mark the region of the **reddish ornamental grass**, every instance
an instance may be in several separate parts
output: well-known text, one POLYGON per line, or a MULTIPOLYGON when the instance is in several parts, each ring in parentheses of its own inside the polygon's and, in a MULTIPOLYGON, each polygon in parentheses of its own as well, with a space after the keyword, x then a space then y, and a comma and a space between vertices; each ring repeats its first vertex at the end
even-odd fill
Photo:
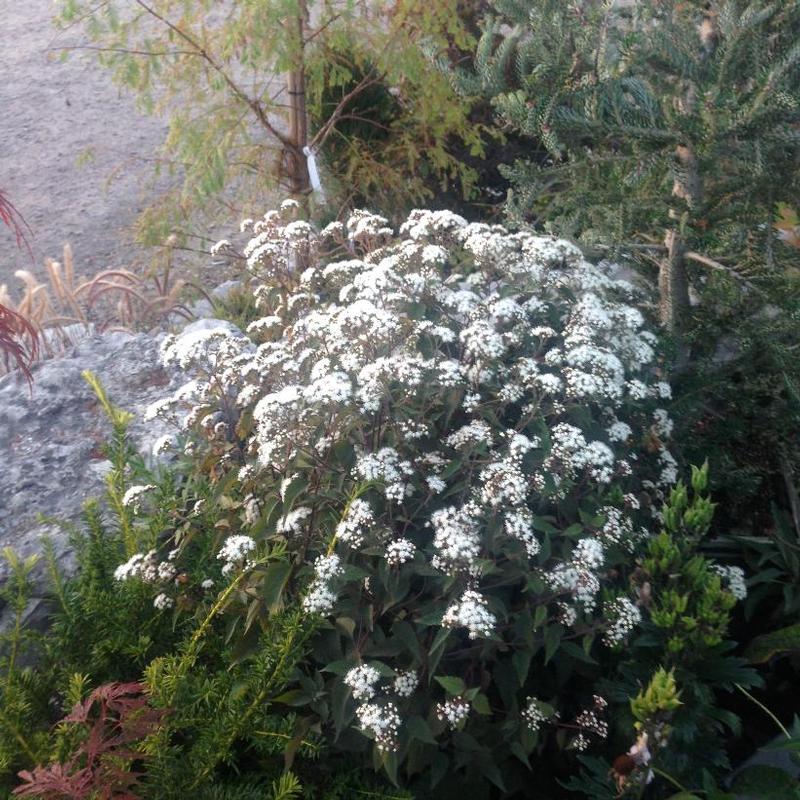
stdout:
MULTIPOLYGON (((15 366, 21 370, 30 384, 32 380, 30 369, 32 362, 37 358, 39 350, 38 334, 34 326, 26 319, 8 307, 0 304, 0 356, 7 371, 15 366)), ((15 236, 18 247, 27 249, 32 258, 32 252, 26 234, 29 229, 23 218, 4 193, 0 190, 0 220, 10 228, 15 236)))

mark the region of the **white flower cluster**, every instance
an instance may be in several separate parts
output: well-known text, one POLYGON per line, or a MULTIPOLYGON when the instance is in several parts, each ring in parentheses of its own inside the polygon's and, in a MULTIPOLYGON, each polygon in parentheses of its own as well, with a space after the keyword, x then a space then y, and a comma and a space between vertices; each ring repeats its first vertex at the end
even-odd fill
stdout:
POLYGON ((395 692, 399 697, 404 698, 410 697, 416 689, 419 683, 419 678, 418 673, 414 670, 405 670, 397 673, 393 684, 393 688, 395 692))
POLYGON ((247 569, 252 565, 248 557, 256 548, 256 541, 251 537, 246 535, 238 534, 227 537, 225 541, 217 554, 218 559, 225 562, 222 569, 223 575, 229 575, 238 570, 243 569, 247 569))
MULTIPOLYGON (((253 292, 262 318, 249 327, 247 336, 225 322, 165 342, 163 358, 191 371, 192 381, 147 411, 200 433, 188 445, 218 453, 239 434, 238 415, 248 420, 243 459, 219 456, 219 472, 233 471, 253 498, 251 518, 258 518, 258 475, 278 476, 285 485, 332 460, 331 474, 384 496, 354 501, 337 527, 333 550, 317 558, 303 605, 308 613, 331 614, 346 587, 344 560, 381 559, 392 568, 411 563, 430 574, 437 569, 449 595, 441 625, 466 628, 471 638, 491 636, 499 624, 479 586, 484 562, 526 559, 556 593, 560 618, 569 622, 594 611, 607 570, 605 547, 635 541, 636 494, 649 485, 660 491, 677 477, 677 466, 666 445, 672 425, 666 413, 638 407, 670 396, 667 384, 652 381, 655 339, 632 304, 634 288, 587 261, 572 243, 467 221, 448 211, 413 211, 396 236, 384 218, 362 211, 319 232, 298 218, 297 204, 290 202, 243 227, 254 234, 244 252, 250 272, 264 283, 253 292), (619 482, 630 499, 622 509, 606 507, 604 528, 571 546, 560 560, 544 559, 546 535, 536 519, 561 498, 577 498, 619 482)), ((378 741, 390 742, 398 724, 396 708, 369 702, 358 717, 378 741)), ((319 501, 307 491, 300 506, 278 518, 276 531, 287 536, 306 529, 319 501)), ((244 566, 247 552, 227 563, 244 566)))
POLYGON ((468 424, 463 426, 447 437, 446 442, 450 447, 458 450, 479 445, 483 445, 490 449, 493 445, 494 441, 492 430, 488 423, 483 420, 474 420, 468 424))
POLYGON ((126 562, 120 565, 115 569, 114 576, 115 580, 122 582, 132 579, 137 579, 143 582, 152 584, 172 581, 178 572, 169 559, 158 562, 156 550, 151 550, 147 553, 136 553, 126 562))
POLYGON ((127 489, 123 496, 122 503, 124 507, 129 508, 135 513, 139 512, 143 498, 149 493, 157 488, 152 484, 146 485, 135 485, 127 489))
POLYGON ((599 695, 593 695, 593 706, 580 712, 575 718, 574 723, 580 730, 571 743, 571 747, 579 751, 585 750, 590 744, 589 734, 603 739, 608 736, 609 728, 607 721, 602 716, 608 706, 607 701, 599 695))
MULTIPOLYGON (((349 670, 344 679, 344 684, 350 688, 354 699, 361 702, 356 709, 356 716, 362 729, 371 733, 379 750, 392 751, 397 748, 397 735, 401 724, 401 720, 397 706, 391 702, 375 702, 381 678, 380 672, 374 666, 363 664, 349 670)), ((419 678, 415 670, 398 671, 390 689, 400 698, 409 698, 418 686, 419 678)))
POLYGON ((726 587, 734 596, 737 600, 741 601, 746 599, 748 593, 744 571, 740 567, 715 564, 711 567, 716 573, 720 575, 726 587))
POLYGON ((384 485, 384 491, 387 499, 399 502, 405 497, 413 493, 413 485, 406 480, 415 474, 410 461, 401 459, 395 448, 385 447, 375 453, 367 453, 360 456, 356 464, 355 471, 360 478, 367 481, 381 481, 384 485))
POLYGON ((533 527, 533 515, 525 508, 518 508, 512 510, 506 511, 504 515, 504 525, 506 534, 512 539, 516 539, 523 543, 529 557, 535 557, 541 548, 539 541, 536 539, 533 527))
POLYGON ((624 443, 632 436, 633 432, 631 426, 624 422, 617 420, 607 429, 607 435, 610 442, 617 443, 624 443))
POLYGON ((526 706, 521 713, 523 720, 531 732, 537 732, 545 722, 557 715, 555 712, 547 713, 543 710, 541 701, 532 697, 528 697, 526 706))
POLYGON ((471 708, 469 702, 460 697, 456 697, 437 704, 435 710, 437 716, 441 721, 445 722, 450 729, 454 729, 458 728, 460 724, 466 720, 469 715, 471 708))
POLYGON ((641 610, 627 597, 619 597, 604 606, 604 616, 608 626, 605 631, 603 639, 608 646, 613 647, 624 643, 635 628, 642 620, 641 610))
MULTIPOLYGON (((612 506, 605 506, 599 510, 606 519, 600 531, 601 541, 605 544, 613 544, 624 545, 630 548, 637 537, 634 529, 633 520, 620 509, 612 506)), ((634 496, 633 501, 638 502, 634 496)))
POLYGON ((389 566, 399 566, 413 559, 416 551, 414 543, 405 538, 400 538, 391 542, 386 546, 385 553, 385 557, 386 561, 389 566))
POLYGON ((312 513, 312 508, 305 506, 301 506, 291 511, 282 517, 280 519, 276 525, 276 532, 280 533, 297 534, 301 532, 307 519, 312 513))
POLYGON ((430 523, 434 530, 434 540, 433 544, 436 554, 432 560, 433 565, 445 572, 454 573, 460 569, 470 569, 480 552, 480 525, 477 517, 478 509, 475 504, 470 503, 460 508, 451 506, 438 510, 431 515, 430 523))
POLYGON ((165 610, 174 607, 174 599, 166 594, 164 593, 160 593, 154 598, 153 605, 158 610, 165 610))
POLYGON ((356 498, 350 504, 344 517, 339 523, 336 529, 337 540, 356 550, 362 546, 371 527, 374 523, 374 515, 368 503, 360 498, 356 498))
POLYGON ((476 591, 472 589, 467 589, 458 600, 448 607, 442 619, 442 625, 453 628, 462 627, 468 630, 470 639, 474 639, 491 636, 497 621, 495 615, 490 612, 486 600, 476 591))
POLYGON ((346 675, 344 679, 344 683, 351 688, 354 699, 358 700, 371 699, 376 695, 376 685, 380 680, 380 673, 374 667, 367 665, 361 665, 350 670, 346 675))
POLYGON ((333 581, 345 572, 339 556, 335 554, 321 555, 315 560, 314 567, 315 576, 311 583, 303 600, 303 607, 308 613, 329 614, 334 608, 337 595, 332 587, 333 581))
POLYGON ((397 737, 401 721, 397 708, 394 703, 389 702, 384 704, 366 703, 359 706, 355 712, 362 730, 370 732, 373 736, 378 749, 385 752, 391 752, 397 749, 398 744, 397 737))
MULTIPOLYGON (((177 555, 177 551, 171 551, 166 560, 158 561, 156 549, 145 553, 136 553, 126 562, 118 566, 113 573, 116 581, 123 582, 135 579, 148 584, 165 587, 179 583, 178 572, 173 562, 177 555)), ((171 608, 175 605, 175 599, 169 594, 163 591, 154 596, 153 605, 158 610, 165 610, 171 608)))
POLYGON ((575 547, 570 561, 557 564, 547 576, 549 582, 552 588, 558 591, 568 591, 577 603, 588 613, 596 607, 596 596, 601 587, 599 571, 603 565, 605 560, 604 547, 599 540, 591 538, 585 538, 578 541, 575 547))

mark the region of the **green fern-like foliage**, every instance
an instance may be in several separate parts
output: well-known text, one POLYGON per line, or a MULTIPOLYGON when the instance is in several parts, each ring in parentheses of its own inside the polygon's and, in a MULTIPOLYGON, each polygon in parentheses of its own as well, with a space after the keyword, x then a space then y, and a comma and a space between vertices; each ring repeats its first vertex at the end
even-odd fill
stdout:
POLYGON ((11 623, 0 635, 0 796, 4 796, 13 785, 13 777, 18 770, 47 753, 48 736, 36 723, 47 711, 47 699, 36 679, 36 674, 27 661, 32 649, 38 649, 39 641, 35 633, 25 627, 26 614, 29 610, 30 592, 29 578, 37 560, 35 556, 20 558, 9 548, 1 553, 10 574, 0 589, 0 608, 7 607, 11 612, 11 623))
MULTIPOLYGON (((118 528, 103 523, 99 504, 90 501, 85 508, 83 527, 72 532, 72 541, 81 567, 77 575, 62 587, 49 638, 49 660, 63 678, 77 671, 88 675, 94 685, 113 680, 125 681, 138 679, 144 666, 154 657, 174 645, 180 634, 168 617, 154 613, 152 593, 146 586, 134 583, 119 584, 113 577, 114 569, 127 558, 118 528)), ((142 544, 146 547, 153 539, 148 534, 142 544)))
POLYGON ((151 780, 171 787, 169 796, 179 797, 200 787, 211 785, 227 771, 241 772, 248 764, 260 763, 267 774, 283 763, 278 756, 292 743, 295 751, 312 752, 320 746, 313 736, 289 718, 282 720, 276 716, 272 701, 284 691, 302 654, 314 626, 303 625, 302 615, 294 610, 273 618, 269 630, 256 638, 247 653, 234 651, 224 645, 224 631, 208 630, 203 648, 196 655, 189 645, 178 648, 173 654, 153 661, 146 670, 146 680, 155 704, 173 710, 169 726, 149 747, 151 780))

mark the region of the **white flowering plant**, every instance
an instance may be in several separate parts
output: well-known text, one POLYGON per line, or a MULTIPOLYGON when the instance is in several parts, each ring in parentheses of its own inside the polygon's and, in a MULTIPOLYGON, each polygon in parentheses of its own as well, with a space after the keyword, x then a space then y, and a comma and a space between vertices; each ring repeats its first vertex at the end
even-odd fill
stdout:
POLYGON ((447 211, 414 211, 396 234, 384 218, 360 211, 317 232, 290 202, 242 228, 253 233, 242 255, 257 285, 253 293, 262 316, 243 333, 224 323, 165 341, 164 358, 192 374, 192 381, 152 407, 149 414, 173 418, 181 428, 172 445, 206 466, 236 520, 224 527, 237 541, 221 544, 222 580, 236 579, 250 620, 292 595, 321 628, 291 703, 308 706, 340 741, 372 740, 375 761, 391 775, 425 773, 433 783, 454 771, 476 773, 501 787, 508 785, 508 763, 521 767, 546 746, 582 751, 608 734, 606 700, 594 694, 593 679, 614 664, 647 613, 632 577, 659 521, 658 503, 677 478, 677 464, 667 447, 672 425, 663 406, 671 392, 660 376, 655 337, 646 327, 633 286, 612 276, 611 267, 588 264, 574 244, 471 222, 447 211), (249 565, 255 553, 277 547, 290 559, 277 584, 249 565))

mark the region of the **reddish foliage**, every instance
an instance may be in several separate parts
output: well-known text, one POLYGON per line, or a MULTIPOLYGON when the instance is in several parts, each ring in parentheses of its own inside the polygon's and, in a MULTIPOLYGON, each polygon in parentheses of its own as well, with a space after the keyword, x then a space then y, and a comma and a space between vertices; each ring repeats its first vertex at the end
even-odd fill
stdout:
POLYGON ((139 800, 135 790, 143 773, 131 770, 134 762, 144 759, 144 754, 131 747, 156 729, 163 720, 164 712, 150 707, 142 683, 109 683, 95 689, 85 701, 76 705, 61 723, 72 723, 86 728, 86 738, 66 762, 37 767, 31 772, 26 770, 19 773, 23 784, 14 790, 14 795, 40 798, 44 800, 86 800, 91 797, 100 800, 139 800))
POLYGON ((38 335, 36 329, 31 322, 4 305, 0 304, 0 353, 6 370, 10 369, 12 363, 22 371, 29 384, 33 381, 30 369, 31 362, 38 356, 38 335))
MULTIPOLYGON (((38 333, 32 324, 14 311, 0 304, 0 350, 6 370, 10 369, 11 361, 23 372, 30 385, 32 379, 29 366, 38 354, 38 333), (28 346, 24 343, 27 338, 28 346)), ((32 258, 32 252, 26 234, 30 230, 22 217, 4 193, 0 190, 0 220, 14 232, 18 247, 25 247, 32 258)))
POLYGON ((32 259, 33 255, 27 236, 30 232, 30 228, 21 215, 1 189, 0 192, 0 219, 5 225, 11 229, 15 236, 18 247, 27 249, 27 250, 32 259))

